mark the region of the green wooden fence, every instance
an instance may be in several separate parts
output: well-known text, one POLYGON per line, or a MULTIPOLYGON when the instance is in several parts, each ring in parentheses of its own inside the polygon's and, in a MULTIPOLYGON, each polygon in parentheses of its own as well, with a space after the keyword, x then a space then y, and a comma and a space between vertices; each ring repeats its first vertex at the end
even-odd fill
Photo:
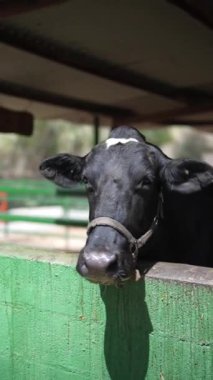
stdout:
POLYGON ((5 380, 153 380, 211 380, 213 372, 213 295, 213 269, 201 268, 185 265, 161 263, 154 265, 141 281, 128 283, 123 288, 101 287, 90 283, 80 277, 75 271, 76 255, 34 250, 11 245, 0 245, 0 379, 5 380))

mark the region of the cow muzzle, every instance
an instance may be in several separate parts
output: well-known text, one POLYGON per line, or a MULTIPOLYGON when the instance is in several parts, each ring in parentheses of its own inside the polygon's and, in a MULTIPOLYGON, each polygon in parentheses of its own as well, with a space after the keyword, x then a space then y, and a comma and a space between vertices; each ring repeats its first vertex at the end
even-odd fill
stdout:
POLYGON ((153 234, 157 227, 159 222, 159 218, 162 217, 162 206, 163 200, 161 192, 160 194, 156 214, 149 230, 147 231, 137 239, 132 234, 125 226, 113 218, 107 217, 99 217, 92 220, 88 225, 87 234, 89 235, 92 230, 99 226, 105 226, 113 228, 123 236, 129 244, 128 255, 126 251, 125 257, 128 257, 127 265, 121 265, 121 260, 118 259, 122 255, 120 251, 118 254, 104 251, 87 251, 87 246, 85 249, 80 255, 77 267, 78 272, 84 277, 91 281, 104 284, 120 283, 130 278, 132 273, 136 267, 138 253, 139 249, 143 247, 153 234), (128 270, 124 269, 128 267, 128 270))
POLYGON ((93 282, 108 285, 115 283, 120 283, 128 279, 130 275, 129 270, 128 271, 123 268, 121 270, 119 263, 119 254, 103 251, 104 252, 98 251, 87 251, 86 249, 81 253, 77 267, 77 271, 84 277, 93 282))
MULTIPOLYGON (((119 286, 133 275, 135 270, 138 253, 138 242, 128 230, 124 226, 114 219, 107 217, 100 217, 93 220, 89 223, 87 232, 90 239, 90 244, 87 244, 80 254, 77 266, 77 271, 85 278, 90 281, 101 284, 108 285, 114 284, 119 286), (93 240, 90 232, 100 226, 110 227, 115 230, 127 240, 125 244, 126 250, 121 249, 120 244, 118 244, 115 252, 110 241, 107 248, 102 242, 101 235, 98 244, 93 244, 93 240)), ((99 236, 98 231, 95 236, 99 236)))

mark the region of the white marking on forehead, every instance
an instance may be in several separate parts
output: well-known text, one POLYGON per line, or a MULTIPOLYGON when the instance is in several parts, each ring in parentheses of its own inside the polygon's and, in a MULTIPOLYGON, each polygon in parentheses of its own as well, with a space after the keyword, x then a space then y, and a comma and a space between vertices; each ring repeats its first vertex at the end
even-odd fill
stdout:
POLYGON ((130 142, 134 142, 138 143, 139 141, 137 139, 133 138, 127 138, 129 139, 123 138, 108 138, 110 139, 106 140, 107 149, 114 145, 121 144, 126 144, 130 142))

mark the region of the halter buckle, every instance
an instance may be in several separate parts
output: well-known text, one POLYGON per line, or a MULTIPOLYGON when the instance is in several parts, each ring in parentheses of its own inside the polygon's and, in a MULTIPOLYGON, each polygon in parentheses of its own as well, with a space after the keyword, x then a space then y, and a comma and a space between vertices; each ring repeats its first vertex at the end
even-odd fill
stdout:
POLYGON ((138 244, 137 240, 133 240, 135 241, 131 241, 130 244, 130 251, 134 259, 136 259, 138 255, 138 244))

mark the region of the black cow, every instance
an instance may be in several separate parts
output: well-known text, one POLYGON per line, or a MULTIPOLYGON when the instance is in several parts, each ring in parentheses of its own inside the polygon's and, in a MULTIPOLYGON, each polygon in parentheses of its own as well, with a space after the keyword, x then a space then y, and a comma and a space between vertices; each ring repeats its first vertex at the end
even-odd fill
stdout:
POLYGON ((184 263, 206 266, 212 266, 213 244, 213 168, 206 163, 188 159, 170 159, 157 147, 145 141, 144 137, 135 129, 130 127, 118 127, 113 129, 108 140, 94 147, 91 152, 84 157, 79 157, 67 154, 60 154, 44 161, 40 168, 42 174, 48 179, 63 187, 70 187, 73 183, 83 181, 86 185, 90 209, 88 233, 88 238, 85 246, 80 253, 77 268, 78 272, 84 277, 94 282, 105 284, 119 284, 131 277, 137 265, 139 259, 150 261, 164 261, 184 263))

